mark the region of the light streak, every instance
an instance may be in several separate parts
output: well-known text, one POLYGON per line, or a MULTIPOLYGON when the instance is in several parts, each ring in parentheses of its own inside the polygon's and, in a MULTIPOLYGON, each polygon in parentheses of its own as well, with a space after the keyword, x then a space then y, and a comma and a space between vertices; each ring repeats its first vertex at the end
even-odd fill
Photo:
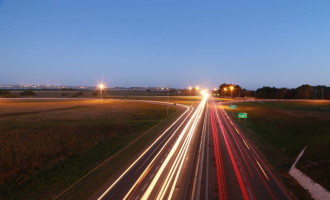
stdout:
POLYGON ((256 159, 256 161, 257 163, 260 168, 267 179, 269 182, 269 179, 262 167, 256 159))
POLYGON ((169 153, 149 185, 149 186, 143 195, 141 199, 148 199, 153 191, 154 191, 157 183, 159 183, 160 176, 165 176, 165 181, 161 183, 160 189, 155 199, 164 199, 166 194, 169 196, 165 199, 171 199, 174 191, 175 186, 179 176, 190 145, 191 140, 194 133, 199 120, 199 118, 202 114, 204 110, 207 100, 207 96, 205 96, 183 130, 169 153), (173 163, 171 164, 171 160, 174 155, 177 151, 177 155, 174 159, 173 163), (164 173, 165 167, 170 167, 168 173, 164 173))
MULTIPOLYGON (((263 184, 262 183, 263 187, 267 190, 269 195, 271 199, 278 199, 273 192, 275 192, 269 187, 276 185, 282 192, 283 196, 287 197, 287 199, 291 199, 290 198, 281 185, 272 173, 256 151, 243 134, 240 132, 238 127, 228 115, 222 105, 219 110, 219 112, 222 117, 223 122, 225 123, 229 131, 228 133, 225 133, 228 138, 229 135, 235 140, 231 143, 239 149, 240 154, 237 154, 238 158, 244 158, 245 164, 249 171, 253 180, 260 180, 263 184), (251 166, 256 173, 252 174, 251 166), (237 134, 234 134, 236 130, 237 134), (255 178, 260 177, 259 179, 255 178)), ((253 195, 249 198, 255 198, 253 191, 249 182, 249 178, 248 180, 246 176, 243 181, 246 181, 248 194, 253 195)), ((244 173, 244 170, 240 171, 240 173, 244 173)))
POLYGON ((214 113, 213 111, 210 115, 212 132, 214 148, 214 151, 216 163, 216 167, 218 184, 218 188, 220 196, 220 199, 227 199, 227 194, 225 179, 225 175, 223 171, 223 165, 221 157, 220 146, 218 135, 218 131, 216 127, 216 123, 214 115, 214 113))
POLYGON ((241 174, 236 160, 235 160, 233 152, 229 144, 228 134, 223 125, 219 117, 218 112, 216 112, 216 117, 221 129, 228 153, 236 176, 242 193, 244 199, 246 200, 250 199, 247 189, 243 180, 242 174, 241 174))
POLYGON ((140 176, 134 184, 127 193, 123 199, 127 199, 131 193, 139 183, 140 183, 150 170, 149 170, 154 163, 155 161, 162 152, 163 150, 171 139, 175 134, 181 127, 183 124, 182 122, 180 125, 174 132, 171 136, 166 142, 156 155, 154 157, 152 160, 140 176))
POLYGON ((186 107, 186 111, 174 122, 172 123, 170 127, 169 127, 153 142, 138 158, 122 173, 107 189, 98 199, 99 200, 100 200, 112 189, 133 166, 149 151, 164 135, 167 131, 171 129, 190 109, 191 108, 187 106, 183 106, 186 107))

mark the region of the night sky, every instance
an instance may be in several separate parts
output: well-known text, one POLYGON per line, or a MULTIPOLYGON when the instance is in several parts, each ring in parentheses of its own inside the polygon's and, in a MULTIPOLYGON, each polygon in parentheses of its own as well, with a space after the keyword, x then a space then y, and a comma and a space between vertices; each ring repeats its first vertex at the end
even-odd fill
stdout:
POLYGON ((148 1, 134 0, 129 1, 121 0, 27 0, 0 0, 0 84, 45 84, 68 85, 87 85, 92 86, 103 80, 109 86, 155 86, 159 87, 166 86, 182 88, 192 85, 213 88, 222 83, 234 83, 248 89, 254 89, 264 86, 287 87, 296 87, 303 84, 320 85, 330 85, 330 1, 326 0, 311 1, 285 0, 263 1, 259 0, 209 1, 152 0, 148 1))

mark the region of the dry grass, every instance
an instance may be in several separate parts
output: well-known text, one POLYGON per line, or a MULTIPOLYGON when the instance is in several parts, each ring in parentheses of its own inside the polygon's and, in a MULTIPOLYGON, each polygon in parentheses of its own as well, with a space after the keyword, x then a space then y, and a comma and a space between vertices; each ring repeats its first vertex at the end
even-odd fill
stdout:
POLYGON ((266 102, 253 102, 239 103, 237 109, 233 110, 226 107, 227 110, 231 112, 233 118, 237 119, 237 112, 248 112, 248 118, 246 123, 242 120, 237 120, 241 127, 248 130, 249 136, 272 164, 285 175, 301 150, 308 145, 304 155, 298 165, 300 169, 310 176, 317 182, 329 189, 330 189, 330 182, 328 178, 330 174, 330 122, 330 101, 300 101, 266 102))
MULTIPOLYGON (((127 102, 119 100, 10 100, 6 101, 2 100, 0 103, 0 161, 0 179, 1 193, 8 195, 8 191, 13 191, 22 185, 28 185, 30 180, 35 180, 43 174, 57 166, 79 155, 90 154, 90 150, 101 144, 107 144, 113 147, 104 155, 98 155, 97 159, 93 157, 89 164, 85 158, 86 167, 92 166, 96 163, 119 150, 142 133, 158 123, 166 117, 166 106, 139 102, 127 102)), ((174 106, 169 108, 170 114, 177 110, 174 106)), ((66 175, 73 180, 76 178, 66 175)), ((76 167, 81 167, 78 162, 76 167)), ((80 176, 80 174, 72 175, 73 176, 80 176)))
POLYGON ((113 98, 121 99, 123 98, 127 99, 142 100, 158 101, 169 102, 173 103, 186 105, 193 106, 200 102, 200 100, 203 98, 200 96, 169 96, 171 97, 163 96, 132 96, 128 97, 118 96, 113 98))

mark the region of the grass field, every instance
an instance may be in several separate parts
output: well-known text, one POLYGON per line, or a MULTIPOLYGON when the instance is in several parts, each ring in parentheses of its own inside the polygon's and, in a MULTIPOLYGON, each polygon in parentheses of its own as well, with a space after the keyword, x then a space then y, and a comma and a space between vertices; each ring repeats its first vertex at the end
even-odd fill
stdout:
POLYGON ((141 100, 160 101, 186 105, 193 106, 197 104, 195 103, 201 102, 199 101, 203 98, 200 96, 168 96, 170 97, 164 96, 131 96, 127 97, 121 96, 116 96, 111 98, 118 99, 124 99, 141 100))
MULTIPOLYGON (((99 171, 98 175, 102 177, 105 173, 109 176, 117 171, 133 156, 161 132, 155 126, 161 124, 165 128, 167 124, 163 120, 167 118, 167 106, 155 104, 117 100, 0 100, 0 161, 0 187, 1 199, 44 199, 50 195, 55 196, 104 160, 120 150, 132 141, 141 136, 128 150, 109 163, 107 170, 99 171), (153 127, 154 131, 146 131, 153 127)), ((176 118, 178 106, 169 106, 170 121, 176 118)), ((93 179, 95 186, 97 180, 93 179)))
MULTIPOLYGON (((78 98, 99 98, 100 94, 98 90, 66 89, 59 90, 55 89, 32 89, 35 95, 22 95, 22 92, 27 91, 20 89, 11 89, 7 90, 10 94, 0 96, 1 97, 11 97, 16 98, 21 97, 25 98, 34 97, 57 98, 73 98, 71 97, 78 98)), ((167 90, 161 91, 155 91, 123 90, 103 90, 103 98, 111 98, 115 97, 128 98, 136 96, 144 97, 145 96, 151 96, 155 97, 160 96, 167 96, 168 94, 167 90)), ((170 96, 174 96, 177 97, 182 95, 182 93, 177 93, 176 90, 170 90, 169 92, 170 96)))
POLYGON ((231 109, 226 106, 226 110, 232 115, 232 118, 236 119, 242 128, 246 129, 249 136, 254 142, 259 150, 264 154, 271 164, 281 171, 283 174, 287 174, 290 167, 302 149, 307 146, 306 152, 297 166, 300 169, 311 177, 312 179, 330 190, 330 101, 287 101, 269 102, 265 101, 263 102, 252 102, 238 103, 237 109, 231 109), (237 112, 244 112, 248 113, 248 117, 247 121, 237 119, 237 112))

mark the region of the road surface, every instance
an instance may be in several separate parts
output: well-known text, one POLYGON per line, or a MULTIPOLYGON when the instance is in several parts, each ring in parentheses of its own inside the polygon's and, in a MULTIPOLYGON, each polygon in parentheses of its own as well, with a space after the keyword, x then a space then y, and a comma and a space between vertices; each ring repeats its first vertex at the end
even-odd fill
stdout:
POLYGON ((205 95, 198 107, 194 109, 190 107, 162 134, 120 175, 103 191, 98 192, 95 199, 101 200, 116 199, 238 199, 291 199, 269 168, 245 137, 243 133, 228 116, 217 102, 205 95))

